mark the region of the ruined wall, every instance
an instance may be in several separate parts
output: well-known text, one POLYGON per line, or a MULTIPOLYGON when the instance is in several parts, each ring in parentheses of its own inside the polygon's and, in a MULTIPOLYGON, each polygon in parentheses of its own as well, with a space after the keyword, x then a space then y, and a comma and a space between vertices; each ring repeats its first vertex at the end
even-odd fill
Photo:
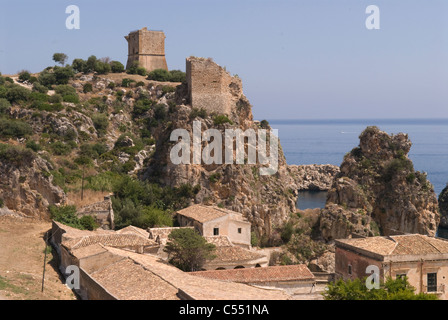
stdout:
POLYGON ((242 83, 241 79, 235 76, 233 77, 222 67, 217 64, 211 59, 192 57, 186 58, 186 68, 188 92, 189 99, 192 107, 200 109, 202 108, 210 112, 215 112, 221 114, 230 114, 235 107, 238 101, 242 96, 242 83))
POLYGON ((163 69, 168 70, 165 55, 165 34, 161 31, 147 30, 146 26, 143 29, 129 33, 129 35, 124 37, 128 42, 128 59, 126 67, 128 69, 134 61, 138 61, 139 65, 150 71, 157 69, 163 69))

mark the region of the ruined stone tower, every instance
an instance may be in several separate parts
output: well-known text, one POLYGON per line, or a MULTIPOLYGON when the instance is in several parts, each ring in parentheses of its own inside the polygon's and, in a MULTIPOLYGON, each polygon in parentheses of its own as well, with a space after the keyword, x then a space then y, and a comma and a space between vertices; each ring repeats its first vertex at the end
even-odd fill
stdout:
POLYGON ((134 61, 138 61, 140 66, 144 67, 149 72, 156 69, 163 69, 168 70, 168 69, 165 57, 165 35, 163 31, 157 31, 149 30, 145 27, 140 30, 130 32, 125 38, 128 43, 128 58, 126 68, 128 69, 134 61))

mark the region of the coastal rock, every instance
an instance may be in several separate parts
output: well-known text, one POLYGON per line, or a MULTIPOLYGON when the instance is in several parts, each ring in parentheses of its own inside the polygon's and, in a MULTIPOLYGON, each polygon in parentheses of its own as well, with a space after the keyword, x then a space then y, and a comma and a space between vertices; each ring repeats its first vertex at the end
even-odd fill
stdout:
POLYGON ((321 191, 325 191, 329 190, 332 184, 334 177, 338 174, 340 170, 338 166, 326 164, 327 165, 320 165, 313 164, 309 165, 288 165, 288 172, 293 178, 296 183, 290 186, 292 189, 299 190, 321 191))
POLYGON ((440 213, 441 217, 440 226, 444 228, 448 228, 448 184, 442 191, 439 196, 438 199, 440 213))
POLYGON ((328 193, 326 207, 321 212, 321 228, 323 237, 327 240, 347 237, 351 233, 357 233, 363 235, 372 235, 376 234, 387 235, 399 233, 419 233, 434 236, 440 219, 438 212, 437 199, 432 185, 426 178, 425 174, 414 170, 412 162, 407 155, 412 145, 406 134, 401 133, 391 136, 375 127, 368 127, 360 136, 360 142, 359 146, 346 155, 328 193))

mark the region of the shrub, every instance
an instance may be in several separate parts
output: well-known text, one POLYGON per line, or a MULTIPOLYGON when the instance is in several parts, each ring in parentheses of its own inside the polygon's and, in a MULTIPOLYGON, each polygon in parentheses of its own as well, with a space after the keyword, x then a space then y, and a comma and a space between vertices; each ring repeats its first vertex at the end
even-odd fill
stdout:
POLYGON ((65 102, 74 103, 76 103, 74 104, 79 103, 79 99, 78 95, 74 95, 70 94, 71 95, 64 95, 63 97, 63 101, 65 102))
POLYGON ((150 80, 165 82, 170 81, 171 77, 170 73, 167 70, 163 69, 155 69, 149 73, 147 79, 150 80))
POLYGON ((53 73, 51 68, 43 71, 39 74, 38 79, 39 84, 40 84, 48 88, 51 88, 52 85, 56 84, 56 78, 54 72, 53 73))
POLYGON ((31 75, 28 71, 24 70, 19 73, 19 77, 18 78, 20 82, 30 81, 29 80, 31 79, 31 75))
POLYGON ((110 62, 111 70, 114 73, 120 73, 124 72, 125 68, 123 64, 121 62, 117 61, 112 61, 110 62))
POLYGON ((4 137, 21 138, 22 138, 28 135, 32 134, 32 129, 29 124, 23 121, 19 120, 9 120, 2 118, 0 118, 0 136, 4 137))
POLYGON ((50 146, 51 151, 56 155, 67 155, 71 152, 72 148, 71 146, 60 141, 53 142, 50 146))
POLYGON ((92 216, 88 215, 85 215, 79 219, 79 222, 83 229, 89 230, 92 231, 98 228, 99 226, 98 224, 92 216))
POLYGON ((162 89, 162 94, 164 95, 171 92, 175 92, 176 90, 176 88, 171 86, 163 86, 162 89))
POLYGON ((37 152, 43 149, 42 148, 40 145, 40 144, 37 143, 33 140, 31 140, 26 143, 26 148, 28 148, 34 151, 35 152, 37 152))
POLYGON ((85 83, 83 86, 83 92, 86 93, 91 92, 93 91, 93 87, 91 83, 85 83))
POLYGON ((225 115, 216 115, 213 119, 215 125, 220 125, 226 123, 233 124, 233 122, 225 115))
POLYGON ((186 73, 179 70, 173 70, 169 71, 170 75, 170 80, 168 81, 175 82, 185 82, 186 80, 186 73))
POLYGON ((160 120, 162 121, 166 119, 167 117, 167 113, 166 108, 164 104, 158 104, 154 106, 154 117, 156 120, 160 120))
POLYGON ((92 72, 94 71, 96 62, 98 61, 95 55, 92 55, 87 59, 84 71, 84 73, 92 72))
POLYGON ((53 68, 54 72, 55 84, 59 84, 61 85, 68 84, 69 79, 73 78, 74 74, 75 74, 73 69, 69 66, 65 67, 55 67, 53 68))
POLYGON ((76 95, 76 89, 73 87, 69 85, 59 85, 55 87, 55 92, 63 96, 66 95, 76 95))
POLYGON ((133 81, 134 82, 136 81, 131 79, 126 78, 122 79, 122 81, 121 86, 124 87, 130 87, 130 85, 133 81))
POLYGON ((0 114, 5 114, 8 109, 8 107, 9 109, 11 105, 10 103, 7 99, 1 98, 0 99, 0 114))
POLYGON ((138 61, 134 61, 130 64, 132 65, 125 71, 129 74, 137 74, 137 70, 139 67, 139 63, 138 61))
POLYGON ((92 116, 92 118, 91 118, 95 128, 98 132, 99 134, 103 135, 106 133, 109 123, 108 117, 107 115, 103 113, 99 113, 92 116))
POLYGON ((31 162, 35 159, 35 153, 28 149, 22 147, 9 145, 0 143, 0 161, 4 164, 9 164, 13 165, 17 167, 26 165, 29 166, 31 162))
POLYGON ((205 119, 207 116, 207 112, 206 110, 202 108, 200 109, 196 108, 192 108, 192 110, 189 115, 190 119, 195 119, 193 118, 199 117, 205 119))
POLYGON ((55 94, 53 95, 48 97, 48 102, 53 103, 61 103, 62 101, 63 100, 61 95, 59 94, 55 94))
POLYGON ((48 88, 38 82, 35 82, 33 85, 32 91, 46 94, 48 92, 48 88))
POLYGON ((87 66, 87 62, 85 60, 81 59, 74 59, 72 63, 72 68, 77 72, 84 72, 86 70, 87 66))
POLYGON ((27 101, 31 92, 31 91, 25 88, 18 85, 14 85, 13 87, 9 88, 6 94, 6 98, 12 103, 19 103, 17 102, 27 101))
POLYGON ((136 72, 138 75, 145 76, 147 75, 147 70, 143 67, 137 67, 136 72))
POLYGON ((80 229, 84 229, 81 223, 80 224, 80 220, 76 215, 76 206, 72 205, 60 206, 58 207, 53 205, 49 207, 50 215, 51 219, 72 227, 80 229))
POLYGON ((110 64, 99 60, 98 59, 95 63, 94 67, 94 71, 98 73, 99 74, 106 74, 110 72, 111 71, 111 67, 110 64))

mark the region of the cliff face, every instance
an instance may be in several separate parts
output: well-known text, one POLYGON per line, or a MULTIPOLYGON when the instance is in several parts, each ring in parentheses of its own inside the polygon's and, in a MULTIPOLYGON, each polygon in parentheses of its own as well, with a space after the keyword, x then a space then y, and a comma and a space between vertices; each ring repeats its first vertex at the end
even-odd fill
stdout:
POLYGON ((380 234, 387 235, 398 232, 426 234, 434 236, 440 220, 436 195, 431 184, 426 178, 425 174, 414 170, 412 162, 407 155, 411 147, 411 143, 407 135, 402 133, 391 136, 375 127, 368 127, 360 136, 360 142, 359 146, 346 155, 340 167, 340 172, 335 178, 328 194, 326 207, 322 211, 320 225, 324 239, 329 240, 337 238, 344 238, 353 232, 368 236, 380 234))
POLYGON ((0 163, 0 199, 3 199, 3 205, 10 210, 14 210, 23 215, 36 218, 49 218, 48 206, 56 204, 65 204, 66 200, 66 196, 62 189, 52 184, 53 177, 49 172, 51 169, 51 164, 39 156, 37 156, 28 151, 17 151, 24 154, 16 153, 15 150, 10 151, 11 158, 7 159, 4 158, 0 163))
MULTIPOLYGON (((289 188, 296 183, 288 170, 284 155, 279 146, 278 163, 278 171, 272 175, 260 175, 261 164, 248 164, 246 150, 244 164, 223 164, 174 164, 170 158, 170 152, 176 143, 170 140, 170 134, 176 129, 185 129, 193 138, 193 120, 200 124, 202 133, 209 129, 217 129, 222 136, 222 146, 224 151, 224 131, 230 129, 240 129, 244 131, 251 129, 258 134, 261 125, 254 123, 250 103, 243 94, 240 80, 230 81, 231 85, 226 87, 227 92, 220 86, 219 103, 231 107, 218 114, 214 105, 207 109, 207 105, 201 104, 202 113, 197 114, 198 109, 190 99, 195 96, 195 85, 201 79, 188 79, 195 76, 187 72, 187 81, 191 81, 193 85, 178 88, 176 96, 167 104, 177 101, 175 108, 171 108, 168 121, 169 125, 159 126, 153 132, 156 142, 154 154, 148 166, 144 171, 140 178, 154 180, 172 187, 188 184, 201 187, 193 202, 222 206, 241 213, 251 222, 258 236, 265 235, 269 236, 274 227, 283 224, 288 218, 291 212, 295 212, 296 190, 289 188), (229 97, 227 101, 222 101, 225 97, 229 97), (219 117, 225 121, 218 122, 219 117)), ((209 69, 213 61, 200 59, 196 63, 203 61, 209 69)), ((202 140, 202 151, 209 143, 202 140)), ((208 102, 212 104, 214 95, 210 94, 208 102)), ((193 155, 193 144, 191 143, 189 149, 193 155)), ((217 69, 216 65, 211 70, 217 69)))
POLYGON ((442 191, 439 196, 438 200, 440 213, 441 217, 440 226, 444 228, 448 228, 448 184, 442 191))

